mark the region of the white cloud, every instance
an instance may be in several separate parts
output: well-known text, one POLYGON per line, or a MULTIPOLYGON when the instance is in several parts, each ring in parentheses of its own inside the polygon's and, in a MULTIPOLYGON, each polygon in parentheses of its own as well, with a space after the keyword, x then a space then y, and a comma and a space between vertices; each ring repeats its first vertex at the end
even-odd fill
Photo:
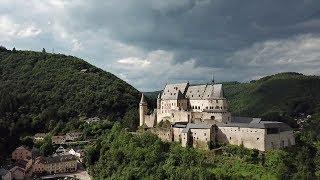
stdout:
POLYGON ((81 42, 77 39, 72 39, 72 50, 75 51, 82 50, 83 48, 83 46, 81 42))
POLYGON ((18 31, 17 34, 18 37, 23 38, 31 37, 39 35, 42 31, 42 30, 35 27, 31 25, 32 26, 29 26, 18 31))
POLYGON ((179 82, 183 81, 185 82, 191 80, 206 82, 209 81, 211 76, 215 69, 208 67, 202 67, 196 66, 196 59, 190 59, 181 63, 175 63, 174 53, 168 51, 162 50, 156 50, 150 52, 146 54, 145 58, 129 57, 118 60, 114 67, 117 69, 116 74, 118 74, 130 83, 141 87, 143 84, 144 88, 141 89, 145 91, 151 90, 155 87, 159 89, 167 83, 170 82, 179 82))
POLYGON ((309 65, 320 65, 320 36, 318 35, 305 34, 287 39, 273 40, 266 41, 261 43, 257 43, 250 47, 245 49, 240 50, 236 52, 228 59, 229 65, 237 66, 258 67, 273 67, 278 65, 285 66, 296 66, 305 67, 309 65))
POLYGON ((18 24, 11 20, 9 17, 5 16, 0 16, 0 37, 4 39, 5 40, 9 40, 13 38, 24 38, 33 37, 38 35, 43 31, 33 25, 30 25, 18 24))
POLYGON ((141 69, 139 68, 144 68, 148 67, 151 63, 151 62, 147 60, 143 60, 136 57, 129 57, 127 58, 121 59, 117 61, 119 63, 124 65, 124 67, 129 68, 136 68, 141 69))

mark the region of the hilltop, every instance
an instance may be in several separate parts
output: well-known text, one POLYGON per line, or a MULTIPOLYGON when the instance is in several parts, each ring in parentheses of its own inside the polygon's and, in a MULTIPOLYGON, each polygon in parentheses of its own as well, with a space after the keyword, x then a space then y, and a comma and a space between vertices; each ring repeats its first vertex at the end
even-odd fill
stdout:
POLYGON ((312 114, 320 102, 320 94, 318 93, 320 90, 320 78, 317 76, 308 76, 297 73, 280 73, 273 75, 264 77, 258 80, 255 80, 248 83, 224 83, 224 93, 230 104, 231 110, 235 115, 250 116, 263 116, 273 114, 278 114, 284 116, 290 116, 294 117, 303 114, 312 114))
MULTIPOLYGON (((42 52, 7 50, 1 47, 0 52, 0 153, 4 148, 9 146, 7 143, 10 142, 16 142, 20 135, 26 135, 38 132, 45 132, 54 129, 58 123, 64 124, 72 120, 76 120, 80 117, 98 117, 112 121, 120 121, 124 119, 128 125, 134 127, 138 120, 130 119, 137 111, 140 96, 138 90, 112 74, 104 71, 76 57, 59 54, 53 54, 42 52)), ((10 143, 11 147, 15 143, 10 143)))

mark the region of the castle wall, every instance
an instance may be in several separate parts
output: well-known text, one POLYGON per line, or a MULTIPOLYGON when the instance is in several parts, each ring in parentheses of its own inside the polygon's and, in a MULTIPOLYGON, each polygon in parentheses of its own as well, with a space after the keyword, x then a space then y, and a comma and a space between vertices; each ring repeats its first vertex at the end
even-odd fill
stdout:
POLYGON ((195 148, 207 149, 209 148, 208 143, 213 140, 213 136, 214 137, 211 129, 190 129, 190 135, 192 139, 192 146, 195 148))
POLYGON ((231 113, 226 111, 222 112, 203 112, 203 120, 207 120, 208 123, 211 124, 213 124, 216 122, 228 123, 231 122, 231 113), (214 120, 213 122, 211 121, 211 123, 208 120, 214 120))
POLYGON ((265 151, 265 129, 246 128, 232 127, 218 127, 217 134, 216 138, 218 142, 227 143, 235 145, 241 145, 241 144, 245 147, 251 149, 257 149, 261 151, 265 151))
POLYGON ((265 149, 268 150, 273 149, 277 149, 281 148, 295 145, 295 139, 293 133, 293 131, 284 131, 277 134, 267 134, 266 136, 265 145, 265 149))
POLYGON ((181 133, 181 146, 183 147, 187 147, 189 144, 191 138, 190 137, 189 132, 185 132, 187 133, 181 133))
POLYGON ((173 133, 173 140, 176 142, 182 142, 182 136, 181 135, 183 128, 177 128, 173 127, 172 129, 173 133))
POLYGON ((161 113, 166 113, 171 110, 176 110, 180 109, 178 107, 178 100, 162 100, 161 103, 161 113))
POLYGON ((162 121, 164 119, 168 119, 171 123, 178 122, 188 122, 191 117, 191 112, 187 111, 179 110, 170 110, 169 113, 157 113, 157 121, 158 123, 162 121))
POLYGON ((150 132, 156 135, 163 141, 172 142, 173 135, 171 127, 170 129, 161 128, 157 127, 157 128, 150 129, 150 132))
POLYGON ((239 145, 243 144, 244 147, 251 149, 257 149, 261 151, 265 151, 265 138, 266 130, 264 129, 246 128, 241 128, 240 137, 240 143, 239 145))
POLYGON ((155 112, 154 112, 150 115, 145 115, 144 118, 144 122, 147 127, 154 127, 156 124, 157 120, 157 116, 155 112))
POLYGON ((196 112, 201 112, 206 109, 213 110, 226 110, 228 109, 228 105, 226 99, 207 100, 192 100, 192 99, 188 102, 190 102, 190 106, 193 111, 196 112))

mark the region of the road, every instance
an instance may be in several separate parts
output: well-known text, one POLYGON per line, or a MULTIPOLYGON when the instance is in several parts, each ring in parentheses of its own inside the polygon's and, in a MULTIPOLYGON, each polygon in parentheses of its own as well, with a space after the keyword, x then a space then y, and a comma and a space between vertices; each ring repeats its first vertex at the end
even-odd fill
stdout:
POLYGON ((82 180, 91 180, 91 178, 87 172, 83 170, 79 170, 79 171, 72 173, 64 173, 53 175, 49 175, 41 177, 41 179, 47 179, 59 177, 71 177, 76 178, 82 180))

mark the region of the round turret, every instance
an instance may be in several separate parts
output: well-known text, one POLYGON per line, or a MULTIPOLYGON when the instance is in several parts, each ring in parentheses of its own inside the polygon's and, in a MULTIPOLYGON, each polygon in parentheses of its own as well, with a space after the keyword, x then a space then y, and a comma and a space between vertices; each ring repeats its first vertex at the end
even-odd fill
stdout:
POLYGON ((145 115, 146 115, 148 110, 147 107, 147 103, 145 99, 143 92, 142 95, 139 105, 139 109, 140 121, 139 125, 142 126, 145 122, 145 115))
POLYGON ((157 109, 160 109, 161 107, 161 93, 159 93, 157 99, 157 109))

